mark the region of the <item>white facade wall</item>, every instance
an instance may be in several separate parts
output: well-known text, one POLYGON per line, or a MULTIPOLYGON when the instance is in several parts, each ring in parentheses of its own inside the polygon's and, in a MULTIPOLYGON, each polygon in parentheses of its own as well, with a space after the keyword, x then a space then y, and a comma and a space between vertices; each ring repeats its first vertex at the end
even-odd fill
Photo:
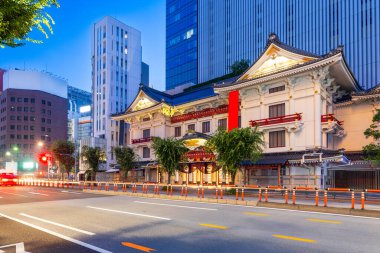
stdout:
POLYGON ((95 137, 105 138, 107 142, 107 166, 115 163, 111 148, 119 145, 119 134, 120 130, 118 122, 112 121, 110 115, 124 111, 129 105, 137 94, 139 85, 141 81, 141 32, 111 17, 106 16, 94 25, 92 41, 92 53, 93 83, 92 87, 93 97, 93 106, 94 116, 93 129, 95 137))

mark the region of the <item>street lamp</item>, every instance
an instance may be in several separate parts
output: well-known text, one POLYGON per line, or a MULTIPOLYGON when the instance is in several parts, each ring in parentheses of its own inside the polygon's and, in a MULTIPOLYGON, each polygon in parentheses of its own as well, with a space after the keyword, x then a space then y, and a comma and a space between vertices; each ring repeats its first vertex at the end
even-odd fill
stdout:
POLYGON ((11 157, 11 152, 9 151, 8 151, 4 154, 9 157, 10 155, 11 157))
POLYGON ((41 141, 40 141, 37 143, 38 147, 41 147, 45 144, 41 141))
POLYGON ((17 152, 19 150, 18 146, 13 146, 13 149, 12 147, 13 151, 17 152))

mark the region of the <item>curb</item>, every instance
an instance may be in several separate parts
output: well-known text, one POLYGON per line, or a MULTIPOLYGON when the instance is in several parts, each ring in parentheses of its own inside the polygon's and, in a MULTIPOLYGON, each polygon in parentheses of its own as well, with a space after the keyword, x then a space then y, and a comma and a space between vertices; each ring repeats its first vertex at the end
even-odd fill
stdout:
POLYGON ((324 213, 339 214, 356 216, 371 217, 380 218, 380 211, 372 210, 364 210, 347 208, 331 207, 324 207, 308 205, 296 204, 295 205, 291 204, 275 203, 262 202, 258 202, 257 205, 259 207, 264 207, 275 208, 284 209, 295 210, 304 211, 317 212, 324 213))
POLYGON ((97 194, 110 195, 116 196, 121 195, 134 197, 155 198, 166 199, 175 200, 179 200, 197 202, 211 203, 226 204, 236 205, 249 206, 255 206, 257 205, 257 201, 245 201, 226 199, 203 198, 192 197, 178 196, 169 196, 165 194, 159 194, 161 195, 139 193, 123 192, 118 191, 118 192, 111 191, 95 190, 90 190, 86 189, 82 192, 97 194))

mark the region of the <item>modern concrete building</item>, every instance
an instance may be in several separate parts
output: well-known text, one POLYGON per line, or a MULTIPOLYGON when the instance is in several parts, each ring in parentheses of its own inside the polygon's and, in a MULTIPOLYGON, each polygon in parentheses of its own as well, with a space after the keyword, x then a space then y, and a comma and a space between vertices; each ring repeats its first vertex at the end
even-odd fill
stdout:
POLYGON ((101 20, 94 24, 92 38, 92 84, 93 106, 93 127, 94 137, 106 139, 107 166, 112 167, 115 163, 114 157, 112 151, 112 147, 120 145, 124 143, 126 126, 123 122, 118 122, 111 120, 110 115, 124 111, 129 105, 137 94, 141 80, 141 73, 142 65, 141 32, 112 17, 106 16, 101 20))
POLYGON ((141 70, 141 83, 144 85, 149 86, 149 65, 143 62, 142 61, 141 70))
POLYGON ((0 158, 3 166, 6 161, 15 161, 19 163, 19 167, 25 163, 29 165, 37 160, 37 155, 41 150, 49 147, 55 140, 67 140, 67 81, 59 77, 46 72, 28 71, 14 69, 5 71, 3 81, 3 89, 0 96, 1 105, 0 138, 0 158))
POLYGON ((350 0, 340 1, 322 0, 318 1, 262 0, 190 0, 186 1, 166 0, 166 15, 167 19, 166 28, 166 88, 170 89, 176 86, 190 81, 200 83, 225 75, 230 71, 229 67, 236 61, 247 58, 251 63, 258 58, 263 50, 267 35, 272 32, 276 32, 284 42, 290 45, 315 54, 322 54, 342 44, 346 59, 359 83, 363 88, 368 89, 380 83, 380 2, 372 0, 350 0), (194 30, 194 36, 187 37, 186 32, 194 30), (191 54, 193 47, 195 53, 191 54), (197 69, 193 70, 194 65, 197 69))

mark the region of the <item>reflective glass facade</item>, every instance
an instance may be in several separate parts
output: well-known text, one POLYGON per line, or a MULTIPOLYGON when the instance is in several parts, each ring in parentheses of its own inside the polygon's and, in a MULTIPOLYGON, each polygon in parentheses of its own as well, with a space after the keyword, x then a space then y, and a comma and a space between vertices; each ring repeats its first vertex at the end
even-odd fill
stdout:
POLYGON ((171 89, 179 85, 190 82, 197 83, 197 45, 198 41, 197 28, 197 0, 167 0, 166 5, 166 89, 171 89))
POLYGON ((198 80, 194 83, 204 82, 223 75, 229 73, 231 65, 237 60, 249 59, 252 64, 264 49, 268 36, 272 32, 276 33, 284 43, 317 54, 324 54, 340 45, 344 45, 344 54, 350 68, 360 84, 365 89, 370 88, 380 83, 380 0, 305 0, 301 1, 293 0, 187 0, 181 1, 167 0, 167 47, 166 54, 167 88, 190 81, 184 77, 188 74, 198 80), (182 14, 184 3, 188 6, 194 5, 198 12, 190 15, 196 17, 199 25, 185 26, 182 20, 174 21, 177 14, 182 14), (175 46, 170 46, 170 40, 187 31, 189 27, 197 28, 195 36, 189 40, 181 41, 175 46), (182 66, 187 66, 185 62, 197 65, 197 71, 182 71, 182 66), (189 52, 197 52, 194 61, 186 61, 189 52), (194 40, 194 51, 185 48, 194 40))

